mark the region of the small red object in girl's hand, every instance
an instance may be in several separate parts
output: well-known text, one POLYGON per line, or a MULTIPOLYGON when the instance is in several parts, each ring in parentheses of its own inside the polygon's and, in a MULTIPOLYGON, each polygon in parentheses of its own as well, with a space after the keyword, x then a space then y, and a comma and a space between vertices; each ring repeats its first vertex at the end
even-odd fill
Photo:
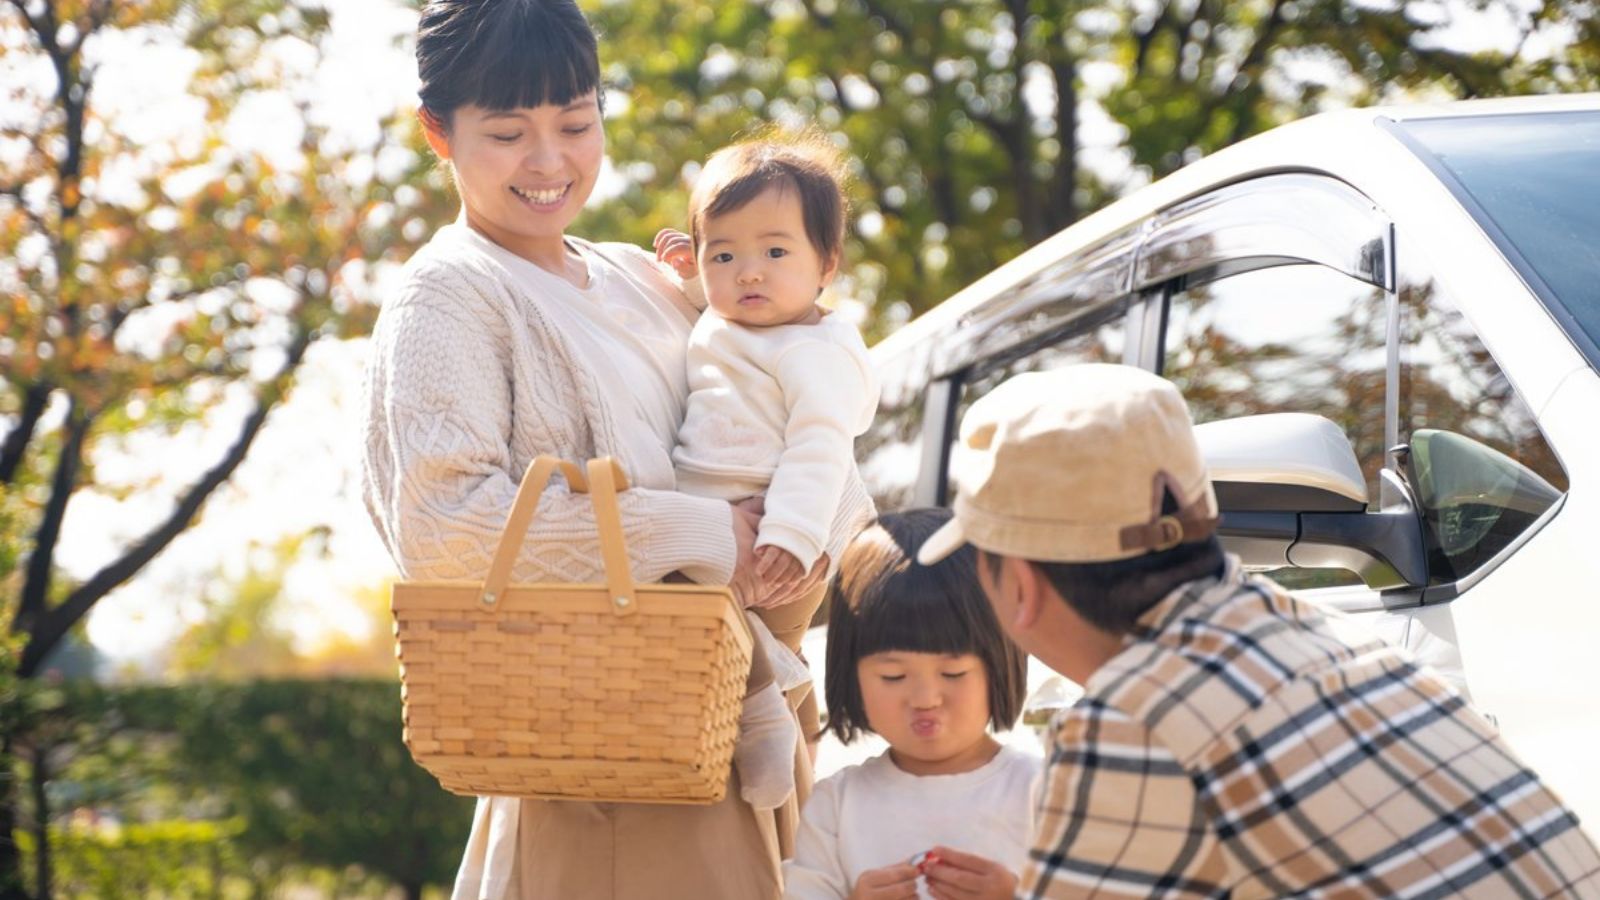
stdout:
POLYGON ((920 874, 925 874, 928 869, 942 861, 941 857, 936 853, 932 851, 924 851, 913 856, 908 863, 917 869, 920 874))

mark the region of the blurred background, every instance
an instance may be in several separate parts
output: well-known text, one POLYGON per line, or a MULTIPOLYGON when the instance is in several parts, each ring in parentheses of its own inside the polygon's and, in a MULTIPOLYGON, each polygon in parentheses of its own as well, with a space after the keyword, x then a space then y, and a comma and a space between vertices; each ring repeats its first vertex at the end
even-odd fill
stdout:
MULTIPOLYGON (((446 176, 425 151, 414 121, 416 4, 385 0, 0 0, 0 897, 442 897, 466 835, 471 802, 448 795, 411 762, 399 740, 399 701, 387 603, 389 565, 361 506, 357 467, 364 338, 401 263, 457 210, 446 176)), ((646 245, 658 227, 682 227, 688 186, 705 154, 761 121, 816 122, 854 158, 852 229, 836 303, 876 339, 1073 220, 1224 145, 1301 116, 1345 105, 1600 89, 1600 3, 1509 0, 1327 2, 1323 0, 591 0, 584 5, 601 34, 609 157, 605 175, 574 233, 646 245)))

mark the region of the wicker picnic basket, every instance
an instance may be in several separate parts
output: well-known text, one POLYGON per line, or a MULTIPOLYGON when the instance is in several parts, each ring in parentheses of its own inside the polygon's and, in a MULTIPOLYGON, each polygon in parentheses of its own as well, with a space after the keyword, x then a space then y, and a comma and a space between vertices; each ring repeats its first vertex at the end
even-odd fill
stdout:
POLYGON ((401 582, 394 585, 392 602, 401 671, 405 742, 416 761, 453 793, 572 800, 709 804, 724 797, 751 656, 751 633, 727 587, 633 583, 615 494, 627 484, 619 466, 609 458, 589 461, 587 469, 542 456, 525 473, 487 578, 482 582, 401 582), (600 537, 606 584, 508 584, 512 567, 547 482, 559 467, 573 492, 589 492, 600 537))

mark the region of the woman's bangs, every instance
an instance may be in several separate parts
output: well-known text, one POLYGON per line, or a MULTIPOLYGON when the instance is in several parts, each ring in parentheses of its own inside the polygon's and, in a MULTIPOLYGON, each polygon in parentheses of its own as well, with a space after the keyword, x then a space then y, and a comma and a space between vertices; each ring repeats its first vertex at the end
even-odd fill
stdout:
POLYGON ((519 27, 504 28, 489 35, 479 55, 474 79, 476 90, 466 101, 483 108, 498 111, 537 107, 548 104, 562 106, 597 90, 599 84, 598 59, 591 34, 589 41, 578 40, 576 36, 548 30, 545 23, 524 20, 519 27))

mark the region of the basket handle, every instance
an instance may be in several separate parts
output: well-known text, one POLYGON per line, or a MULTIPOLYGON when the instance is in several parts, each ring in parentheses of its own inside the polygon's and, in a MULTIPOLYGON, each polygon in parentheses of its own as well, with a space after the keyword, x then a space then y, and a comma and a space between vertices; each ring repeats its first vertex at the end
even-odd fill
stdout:
POLYGON ((485 606, 492 608, 502 595, 547 483, 556 470, 560 469, 574 492, 590 494, 594 508, 606 578, 614 612, 619 615, 631 615, 637 611, 636 595, 627 556, 616 492, 628 488, 626 476, 617 462, 609 456, 589 461, 586 472, 575 465, 550 456, 540 456, 530 465, 521 482, 479 598, 485 606))

